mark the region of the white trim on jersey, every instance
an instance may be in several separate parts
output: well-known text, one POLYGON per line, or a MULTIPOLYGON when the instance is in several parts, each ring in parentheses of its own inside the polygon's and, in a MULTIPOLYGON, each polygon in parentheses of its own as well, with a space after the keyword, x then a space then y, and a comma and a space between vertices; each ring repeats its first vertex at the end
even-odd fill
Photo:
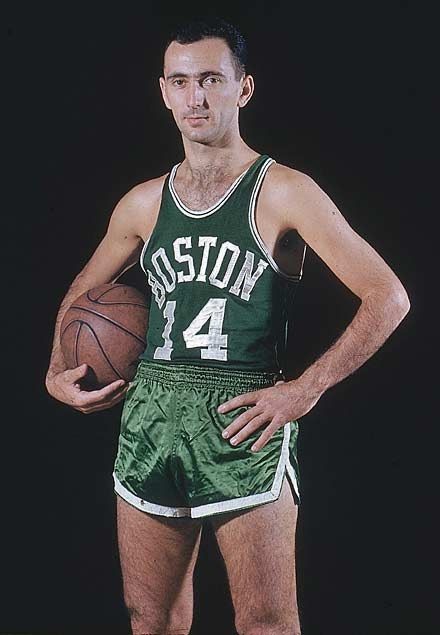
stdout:
POLYGON ((187 516, 193 518, 201 517, 229 511, 244 509, 265 503, 277 500, 280 494, 284 473, 288 476, 299 500, 299 491, 297 479, 289 458, 290 422, 284 424, 284 436, 281 451, 274 479, 270 490, 266 492, 193 507, 174 507, 164 506, 149 502, 135 495, 122 485, 113 471, 114 490, 126 501, 142 511, 158 515, 170 517, 182 517, 187 516))
POLYGON ((150 238, 149 236, 145 242, 144 244, 139 258, 139 262, 142 269, 147 277, 148 277, 147 271, 146 271, 144 267, 143 260, 150 238))
POLYGON ((250 201, 249 210, 249 225, 253 236, 256 242, 268 260, 271 266, 278 274, 287 279, 297 281, 301 280, 305 253, 305 249, 304 252, 301 267, 301 271, 297 274, 289 275, 281 270, 269 252, 265 244, 258 231, 255 218, 256 204, 258 194, 264 177, 268 169, 272 163, 276 163, 274 159, 268 158, 264 163, 261 169, 253 189, 250 201))
POLYGON ((176 205, 180 210, 183 213, 187 216, 194 218, 204 218, 216 212, 226 201, 237 187, 248 171, 253 164, 238 176, 235 180, 219 200, 215 204, 204 210, 193 210, 189 208, 182 202, 177 193, 174 186, 174 179, 177 169, 181 163, 174 165, 171 171, 170 177, 168 182, 169 190, 176 205))

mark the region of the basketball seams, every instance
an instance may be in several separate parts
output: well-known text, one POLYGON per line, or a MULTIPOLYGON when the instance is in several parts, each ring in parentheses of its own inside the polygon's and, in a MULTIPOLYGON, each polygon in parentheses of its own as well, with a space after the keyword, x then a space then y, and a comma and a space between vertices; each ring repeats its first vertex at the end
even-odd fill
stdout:
MULTIPOLYGON (((92 309, 81 306, 75 305, 73 304, 70 308, 90 313, 104 320, 121 329, 121 330, 135 338, 138 341, 144 345, 146 345, 146 341, 116 321, 92 309)), ((79 318, 76 319, 79 321, 79 318)))
POLYGON ((75 368, 86 362, 94 374, 93 385, 97 387, 106 385, 117 379, 131 380, 134 376, 140 353, 145 350, 148 321, 148 306, 142 292, 126 285, 116 285, 112 283, 102 285, 88 290, 74 300, 63 318, 60 328, 60 343, 68 368, 75 368))
POLYGON ((115 367, 112 363, 106 352, 102 346, 97 334, 91 325, 85 322, 82 322, 82 326, 86 326, 94 337, 95 341, 99 348, 103 356, 110 367, 113 371, 119 378, 123 379, 123 377, 119 371, 115 367))
POLYGON ((74 353, 74 361, 77 367, 79 364, 79 352, 81 337, 81 331, 84 330, 83 327, 87 327, 89 331, 92 335, 104 358, 112 370, 119 378, 124 379, 122 375, 112 363, 108 355, 102 345, 96 332, 90 324, 80 318, 76 318, 67 324, 61 334, 61 339, 62 339, 67 330, 73 325, 77 324, 79 325, 75 333, 75 338, 73 347, 74 353))
MULTIPOLYGON (((75 334, 74 351, 74 357, 76 368, 79 364, 78 359, 78 353, 80 334, 83 323, 83 322, 79 321, 79 326, 75 334)), ((63 331, 63 335, 66 330, 67 330, 67 326, 66 329, 63 331)), ((72 322, 68 324, 70 325, 71 324, 75 322, 72 322)))
POLYGON ((122 301, 118 300, 119 301, 112 301, 102 302, 101 300, 103 296, 113 291, 115 286, 121 287, 125 285, 113 285, 109 289, 105 289, 101 294, 94 298, 90 296, 91 289, 87 290, 86 295, 87 298, 90 302, 105 305, 105 306, 110 305, 120 305, 125 304, 131 306, 139 306, 143 308, 145 305, 140 302, 126 301, 127 300, 122 301))

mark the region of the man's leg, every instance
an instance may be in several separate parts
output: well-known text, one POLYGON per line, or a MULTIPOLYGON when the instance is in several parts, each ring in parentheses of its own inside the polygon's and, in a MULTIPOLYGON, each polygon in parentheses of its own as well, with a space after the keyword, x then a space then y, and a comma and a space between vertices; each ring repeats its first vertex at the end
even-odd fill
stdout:
POLYGON ((193 573, 200 542, 202 521, 186 518, 165 518, 140 511, 117 495, 117 517, 119 552, 123 579, 124 597, 130 616, 133 635, 189 635, 193 616, 193 573))
POLYGON ((288 480, 285 478, 281 492, 277 501, 239 512, 233 512, 212 517, 211 521, 219 547, 224 559, 228 575, 235 612, 236 629, 239 635, 301 635, 296 592, 295 551, 295 536, 298 508, 294 500, 288 480))

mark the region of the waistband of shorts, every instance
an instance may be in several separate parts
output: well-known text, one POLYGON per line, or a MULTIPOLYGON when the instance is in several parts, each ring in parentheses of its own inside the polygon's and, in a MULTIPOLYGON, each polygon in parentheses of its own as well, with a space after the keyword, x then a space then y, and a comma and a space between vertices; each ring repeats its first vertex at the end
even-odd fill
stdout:
POLYGON ((181 386, 222 387, 236 389, 244 392, 274 385, 277 380, 283 380, 284 377, 281 370, 277 372, 263 371, 247 371, 236 369, 205 367, 188 364, 167 364, 141 360, 138 366, 136 376, 157 381, 170 386, 181 386))

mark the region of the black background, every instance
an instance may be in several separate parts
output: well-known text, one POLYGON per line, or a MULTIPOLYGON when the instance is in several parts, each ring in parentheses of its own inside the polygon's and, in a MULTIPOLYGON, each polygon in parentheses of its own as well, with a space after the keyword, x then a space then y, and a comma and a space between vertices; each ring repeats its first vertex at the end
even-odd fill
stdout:
MULTIPOLYGON (((433 310, 427 306, 439 287, 431 274, 435 257, 434 162, 434 20, 420 3, 391 1, 386 3, 216 3, 208 10, 236 23, 250 41, 250 70, 256 81, 256 94, 241 115, 241 133, 250 146, 312 176, 336 203, 352 227, 374 246, 404 283, 412 303, 410 313, 386 343, 360 370, 327 392, 302 422, 299 443, 302 493, 298 531, 298 593, 304 635, 435 635, 440 626, 434 603, 438 564, 436 560, 437 450, 433 401, 436 389, 433 310)), ((115 504, 111 475, 117 444, 120 407, 86 417, 51 399, 43 389, 56 313, 72 279, 85 264, 104 232, 112 209, 123 194, 134 185, 168 171, 182 156, 181 141, 170 114, 162 104, 158 86, 163 38, 177 19, 198 13, 195 5, 172 12, 152 2, 132 2, 117 6, 64 4, 13 5, 5 32, 9 55, 8 100, 12 107, 5 120, 11 200, 3 205, 5 272, 9 290, 6 314, 13 319, 4 334, 5 367, 2 460, 2 581, 0 628, 1 633, 126 633, 128 623, 122 599, 115 529, 115 504)), ((353 317, 359 302, 309 248, 292 331, 291 370, 297 375, 335 340, 353 317)), ((196 571, 194 633, 233 634, 233 616, 223 567, 210 532, 206 530, 196 571)), ((143 275, 137 266, 120 280, 144 289, 143 275)))

